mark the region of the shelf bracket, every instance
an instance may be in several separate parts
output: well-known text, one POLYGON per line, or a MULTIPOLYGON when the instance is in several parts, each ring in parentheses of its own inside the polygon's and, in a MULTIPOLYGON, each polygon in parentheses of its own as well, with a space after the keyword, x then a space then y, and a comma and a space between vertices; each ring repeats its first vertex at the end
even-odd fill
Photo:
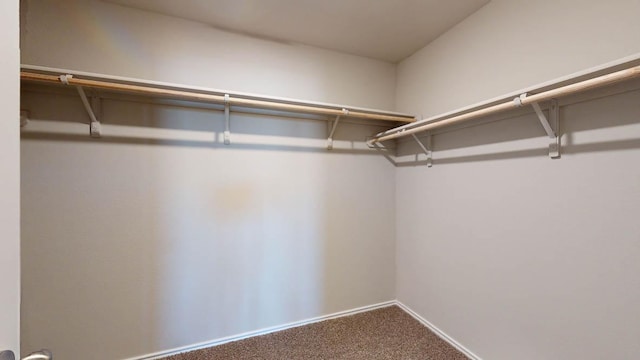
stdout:
POLYGON ((541 124, 548 136, 552 139, 556 137, 556 135, 549 122, 546 116, 537 102, 535 102, 531 104, 535 112, 538 117, 541 124))
POLYGON ((225 126, 225 130, 223 136, 225 145, 230 145, 230 98, 229 94, 225 94, 224 97, 224 106, 225 126))
POLYGON ((342 116, 348 116, 349 112, 350 111, 344 108, 342 109, 343 115, 338 115, 333 123, 328 135, 327 146, 328 151, 333 149, 333 136, 336 130, 341 117, 342 116))
POLYGON ((554 136, 551 140, 549 146, 549 156, 553 159, 557 159, 561 157, 561 152, 560 154, 561 146, 560 127, 560 123, 559 108, 557 99, 550 100, 549 113, 550 123, 554 130, 554 136))
POLYGON ((423 144, 420 140, 415 134, 411 134, 411 135, 415 141, 419 146, 425 154, 427 157, 427 167, 432 167, 432 161, 431 138, 432 138, 431 134, 428 134, 427 141, 427 145, 423 144))
MULTIPOLYGON (((76 86, 77 91, 88 114, 90 119, 90 129, 89 127, 90 136, 94 138, 100 138, 102 131, 101 124, 98 120, 84 90, 81 86, 76 86)), ((62 83, 66 85, 70 85, 69 80, 73 75, 66 74, 68 75, 60 75, 59 78, 62 83)), ((101 101, 97 98, 94 98, 94 106, 99 106, 101 101)))
MULTIPOLYGON (((547 135, 551 140, 549 146, 549 158, 555 159, 560 157, 560 138, 558 134, 559 132, 559 109, 556 99, 550 100, 549 113, 549 120, 541 108, 538 102, 532 102, 531 104, 541 124, 547 135)), ((527 96, 526 92, 513 100, 516 106, 522 106, 522 102, 527 96)))
POLYGON ((552 100, 550 105, 549 112, 550 122, 549 120, 540 107, 539 103, 535 102, 531 104, 535 112, 538 117, 541 124, 548 136, 551 140, 549 146, 549 157, 553 159, 560 157, 560 141, 559 137, 552 126, 552 122, 557 130, 558 118, 558 109, 556 100, 552 100))

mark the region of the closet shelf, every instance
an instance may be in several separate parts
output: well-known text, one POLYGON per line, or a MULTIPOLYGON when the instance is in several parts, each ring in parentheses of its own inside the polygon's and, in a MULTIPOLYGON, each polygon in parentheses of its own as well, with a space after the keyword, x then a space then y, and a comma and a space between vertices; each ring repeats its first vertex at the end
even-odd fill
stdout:
MULTIPOLYGON (((92 125, 92 136, 94 128, 99 137, 99 123, 94 114, 83 89, 86 88, 161 98, 199 102, 221 104, 225 105, 225 115, 228 128, 229 106, 317 115, 326 115, 332 117, 333 127, 329 136, 329 149, 332 144, 332 135, 340 118, 351 118, 399 123, 410 123, 416 121, 416 117, 408 114, 356 107, 258 95, 196 87, 189 87, 181 85, 110 76, 28 65, 21 65, 21 80, 25 82, 36 82, 72 86, 76 88, 91 119, 92 125)), ((225 133, 225 143, 228 143, 228 129, 225 133)))
POLYGON ((397 127, 377 134, 367 141, 368 145, 374 147, 379 147, 378 143, 411 135, 418 141, 414 134, 471 120, 492 114, 528 105, 533 107, 549 137, 554 138, 558 137, 550 125, 539 105, 540 102, 552 100, 580 92, 640 77, 640 66, 627 67, 622 70, 617 69, 623 64, 637 63, 638 58, 634 57, 631 61, 627 58, 615 63, 607 64, 602 67, 534 87, 529 90, 509 95, 458 110, 397 127), (601 73, 608 70, 609 72, 603 75, 601 73), (610 72, 612 68, 618 70, 610 72), (584 80, 585 76, 590 78, 584 80))

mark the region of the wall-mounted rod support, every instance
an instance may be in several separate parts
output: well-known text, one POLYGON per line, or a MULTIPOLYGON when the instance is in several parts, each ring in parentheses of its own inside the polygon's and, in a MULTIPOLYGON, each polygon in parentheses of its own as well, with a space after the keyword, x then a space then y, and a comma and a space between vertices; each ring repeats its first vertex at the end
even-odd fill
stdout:
POLYGON ((427 145, 425 146, 415 134, 411 134, 413 138, 418 145, 420 147, 427 157, 427 165, 428 167, 432 167, 432 158, 431 141, 431 137, 430 133, 427 139, 427 145))
POLYGON ((230 145, 230 109, 229 94, 225 94, 224 97, 224 103, 225 109, 224 107, 225 125, 225 130, 223 136, 225 145, 230 145))
MULTIPOLYGON (((560 157, 560 148, 559 125, 559 109, 557 99, 550 100, 549 115, 549 120, 537 102, 531 103, 532 106, 541 124, 551 141, 549 145, 549 158, 556 159, 560 157)), ((521 106, 522 102, 527 96, 527 94, 521 94, 520 96, 515 98, 514 102, 517 106, 521 106)))
POLYGON ((327 144, 327 148, 328 150, 332 150, 333 148, 333 136, 340 120, 340 115, 338 115, 333 122, 333 124, 329 132, 328 137, 327 144))
POLYGON ((542 110, 538 103, 533 103, 531 104, 535 112, 538 117, 540 122, 548 136, 552 139, 556 137, 556 135, 549 122, 546 116, 542 110))
POLYGON ((640 66, 636 66, 627 69, 564 86, 523 97, 519 97, 518 101, 511 100, 483 108, 456 115, 439 116, 429 119, 421 120, 414 123, 401 126, 378 134, 370 139, 369 143, 385 141, 402 137, 419 132, 430 130, 447 126, 511 109, 515 107, 537 103, 608 85, 635 78, 640 77, 640 66))
MULTIPOLYGON (((552 139, 549 145, 549 158, 556 159, 560 157, 560 138, 558 133, 559 131, 559 111, 558 104, 556 99, 552 99, 550 102, 549 115, 550 121, 541 108, 538 102, 532 102, 531 104, 543 128, 550 139, 552 139)), ((523 102, 527 97, 527 93, 525 93, 513 99, 515 106, 522 106, 523 102)))
POLYGON ((549 145, 549 154, 550 158, 555 159, 560 158, 561 140, 560 126, 559 107, 558 102, 555 98, 550 101, 549 114, 550 123, 553 127, 555 136, 552 139, 549 145))
MULTIPOLYGON (((333 137, 339 123, 341 116, 342 115, 338 115, 334 121, 328 135, 327 149, 332 151, 333 147, 333 137)), ((342 111, 345 117, 349 115, 349 110, 343 108, 342 111)))
MULTIPOLYGON (((212 103, 224 104, 224 94, 208 92, 203 90, 180 87, 169 88, 165 86, 154 85, 148 82, 130 83, 76 78, 68 76, 66 84, 104 90, 175 99, 212 103)), ((229 102, 231 106, 247 107, 288 112, 334 116, 343 115, 343 107, 315 104, 310 102, 281 100, 279 101, 265 97, 242 95, 235 95, 230 93, 229 102)), ((416 121, 415 117, 404 114, 373 110, 349 109, 349 118, 356 118, 410 123, 416 121)), ((21 80, 30 81, 56 83, 64 82, 60 76, 32 72, 21 71, 21 80)))
MULTIPOLYGON (((90 120, 90 136, 96 138, 101 137, 101 125, 99 121, 98 121, 90 104, 84 90, 82 86, 76 86, 77 91, 86 110, 89 116, 90 120)), ((65 75, 60 75, 59 78, 62 83, 66 85, 71 85, 70 82, 74 76, 67 74, 65 75)))

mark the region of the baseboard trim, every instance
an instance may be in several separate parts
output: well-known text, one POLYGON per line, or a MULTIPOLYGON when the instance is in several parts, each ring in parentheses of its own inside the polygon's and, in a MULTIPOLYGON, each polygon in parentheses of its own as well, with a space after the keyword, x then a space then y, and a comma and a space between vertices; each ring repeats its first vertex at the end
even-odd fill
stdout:
POLYGON ((192 351, 219 345, 226 343, 263 335, 319 322, 352 315, 373 310, 396 305, 418 321, 442 339, 461 352, 471 360, 482 360, 482 359, 451 337, 404 304, 397 300, 392 300, 384 302, 343 311, 299 321, 248 332, 181 347, 135 357, 128 358, 123 360, 155 360, 185 352, 192 351))
POLYGON ((154 353, 128 358, 123 360, 155 360, 180 353, 211 347, 252 337, 264 335, 271 333, 332 319, 353 315, 359 313, 395 305, 399 304, 395 300, 384 302, 343 311, 321 316, 299 321, 248 332, 185 346, 154 353))
POLYGON ((450 336, 425 319, 410 308, 396 299, 395 304, 425 326, 442 339, 461 352, 471 360, 482 360, 481 358, 472 352, 450 336))

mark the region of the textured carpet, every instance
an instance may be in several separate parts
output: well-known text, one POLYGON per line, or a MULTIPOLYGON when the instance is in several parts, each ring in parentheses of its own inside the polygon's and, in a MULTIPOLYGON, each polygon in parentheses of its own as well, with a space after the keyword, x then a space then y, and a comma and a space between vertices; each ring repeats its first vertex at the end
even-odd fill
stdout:
POLYGON ((376 360, 380 359, 425 360, 469 360, 463 355, 398 307, 392 306, 367 312, 299 327, 261 336, 224 344, 209 348, 180 354, 164 358, 168 360, 259 359, 264 360, 301 359, 333 359, 376 360))

